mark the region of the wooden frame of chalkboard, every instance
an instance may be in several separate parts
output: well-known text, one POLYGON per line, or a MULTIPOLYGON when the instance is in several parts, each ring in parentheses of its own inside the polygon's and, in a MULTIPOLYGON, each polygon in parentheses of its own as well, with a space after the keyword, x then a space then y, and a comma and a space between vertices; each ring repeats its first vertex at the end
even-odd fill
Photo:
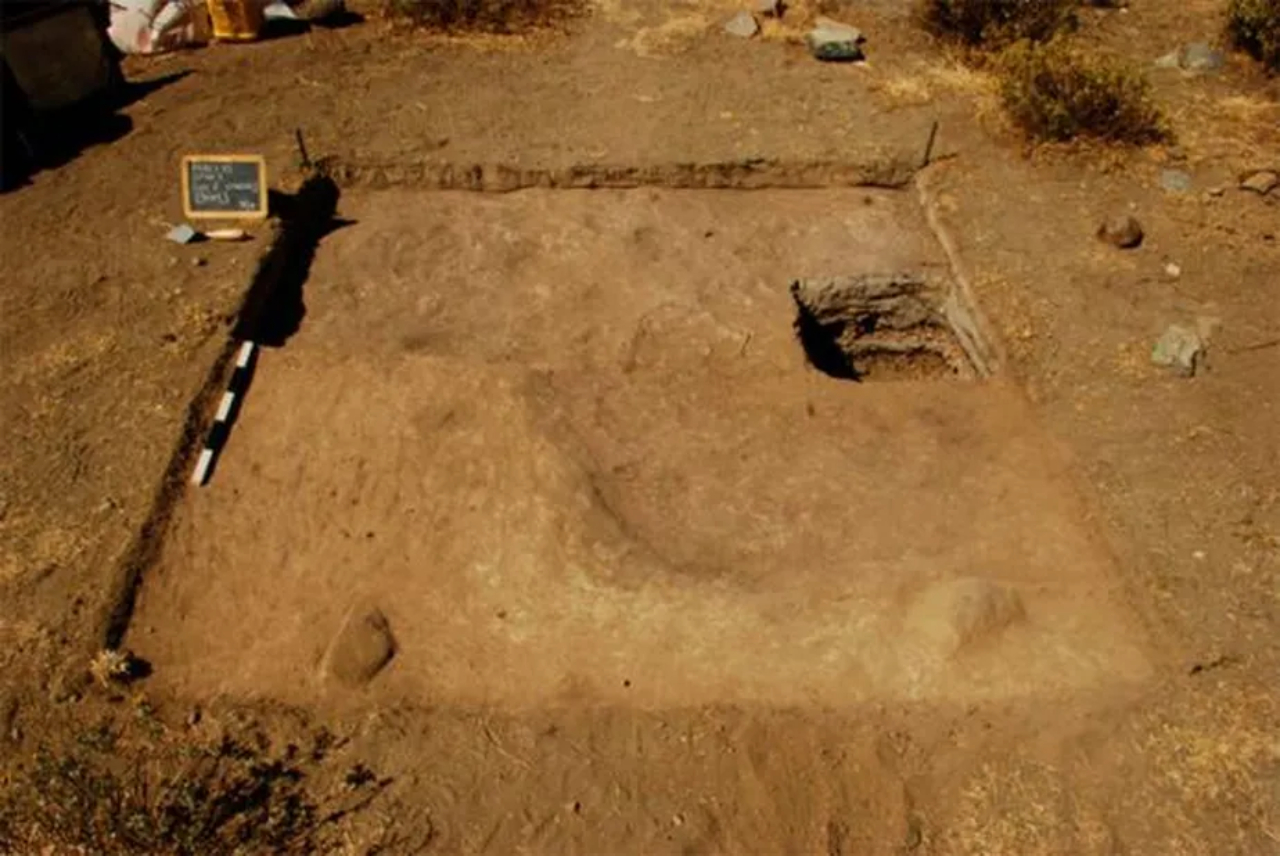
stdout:
POLYGON ((182 157, 181 184, 184 215, 189 219, 223 219, 262 220, 268 216, 268 194, 265 159, 258 155, 197 154, 182 157), (193 199, 193 189, 199 182, 193 182, 193 166, 197 167, 205 165, 219 165, 231 167, 248 165, 253 168, 257 185, 257 193, 247 197, 241 194, 239 205, 231 204, 229 194, 224 202, 193 199), (253 207, 245 207, 246 202, 253 203, 253 207))

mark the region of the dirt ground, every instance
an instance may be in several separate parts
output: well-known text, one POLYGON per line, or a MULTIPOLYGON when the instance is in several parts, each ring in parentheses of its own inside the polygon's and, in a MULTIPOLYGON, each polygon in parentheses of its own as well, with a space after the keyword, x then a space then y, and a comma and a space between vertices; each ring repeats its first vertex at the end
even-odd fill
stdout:
MULTIPOLYGON (((1280 200, 1235 189, 1242 171, 1280 164, 1279 86, 1238 56, 1213 76, 1149 70, 1179 140, 1143 151, 1027 149, 1002 119, 986 79, 957 65, 913 30, 901 3, 848 3, 839 13, 869 33, 867 67, 821 66, 777 32, 743 43, 717 33, 721 7, 608 3, 566 35, 457 41, 390 31, 380 22, 133 64, 132 78, 176 77, 123 110, 133 129, 0 198, 5 271, 0 289, 0 441, 0 726, 12 758, 111 707, 81 677, 117 601, 120 569, 149 542, 164 546, 146 573, 126 642, 155 665, 142 687, 167 722, 199 732, 250 717, 284 741, 321 724, 345 737, 339 762, 368 764, 393 784, 352 833, 351 851, 379 824, 407 831, 393 850, 472 853, 1271 853, 1280 848, 1280 420, 1280 200), (161 236, 180 215, 173 176, 181 153, 225 149, 263 152, 280 184, 295 181, 294 127, 343 176, 342 227, 322 241, 303 296, 308 310, 296 337, 262 355, 246 407, 212 485, 181 498, 171 527, 152 526, 161 483, 269 233, 243 245, 171 246, 161 236), (791 333, 790 279, 892 266, 946 267, 920 199, 945 229, 1003 358, 994 380, 848 384, 813 372, 791 333), (640 167, 657 180, 701 163, 776 176, 894 178, 919 153, 936 118, 943 159, 901 189, 523 191, 498 197, 432 190, 479 164, 536 176, 640 167), (317 662, 348 606, 376 603, 397 633, 398 656, 365 690, 340 690, 317 679, 317 662), (1150 345, 1167 324, 1217 319, 1205 370, 1188 380, 1149 364, 1150 345), (1093 239, 1102 218, 1127 210, 1142 220, 1148 239, 1126 254, 1093 239), (1022 606, 969 634, 963 609, 974 593, 1022 606), (1161 188, 1169 166, 1192 176, 1187 194, 1161 188)), ((1132 2, 1127 12, 1087 11, 1082 41, 1146 66, 1179 43, 1215 37, 1220 2, 1132 2)))
POLYGON ((215 488, 193 496, 144 592, 128 644, 156 667, 156 679, 195 696, 268 694, 297 702, 316 701, 315 666, 353 603, 378 603, 400 643, 396 662, 369 692, 414 700, 524 708, 570 703, 669 708, 728 702, 847 705, 876 699, 987 699, 1146 677, 1146 661, 1108 595, 1114 569, 1083 520, 1067 468, 1014 389, 998 382, 850 383, 812 373, 793 334, 789 278, 829 271, 898 271, 941 263, 913 194, 813 191, 699 191, 525 191, 499 197, 389 192, 344 201, 342 214, 357 223, 326 240, 308 279, 306 326, 280 354, 265 358, 215 488), (998 586, 1016 586, 1028 619, 1004 636, 998 586))

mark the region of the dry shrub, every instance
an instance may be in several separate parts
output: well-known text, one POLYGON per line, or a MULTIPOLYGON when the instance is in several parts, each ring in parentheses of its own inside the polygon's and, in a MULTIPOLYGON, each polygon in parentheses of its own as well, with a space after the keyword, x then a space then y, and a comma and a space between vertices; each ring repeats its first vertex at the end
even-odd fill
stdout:
POLYGON ((1137 72, 1112 60, 1071 50, 1060 40, 1043 45, 1021 42, 1005 50, 998 62, 1002 100, 1012 119, 1036 140, 1062 142, 1084 137, 1110 142, 1144 144, 1167 139, 1168 131, 1164 117, 1152 99, 1147 81, 1137 72))
POLYGON ((1273 70, 1280 70, 1280 0, 1231 0, 1228 9, 1228 35, 1235 46, 1247 52, 1273 70))
POLYGON ((1019 40, 1046 41, 1058 33, 1074 26, 1076 0, 921 0, 917 14, 924 28, 937 37, 969 47, 999 48, 1019 40))
POLYGON ((138 854, 186 856, 229 856, 246 853, 322 853, 328 843, 321 833, 372 798, 379 788, 363 778, 342 807, 310 793, 303 768, 304 759, 290 752, 278 757, 228 739, 209 745, 186 745, 144 750, 118 745, 116 735, 105 727, 82 734, 78 745, 55 752, 41 750, 24 769, 9 769, 0 774, 0 853, 87 853, 115 856, 138 854))
POLYGON ((407 21, 416 26, 446 31, 468 31, 501 34, 508 34, 561 25, 566 21, 582 13, 585 8, 584 0, 387 0, 387 12, 390 17, 407 21))

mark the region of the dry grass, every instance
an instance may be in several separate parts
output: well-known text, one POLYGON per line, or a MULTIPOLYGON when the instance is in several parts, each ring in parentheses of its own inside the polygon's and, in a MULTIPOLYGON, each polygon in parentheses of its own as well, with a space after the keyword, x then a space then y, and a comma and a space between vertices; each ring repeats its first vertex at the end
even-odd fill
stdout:
MULTIPOLYGON (((107 725, 82 731, 71 745, 52 751, 43 747, 23 764, 13 764, 0 773, 0 853, 65 853, 166 856, 332 852, 336 828, 347 816, 363 807, 386 786, 361 767, 348 772, 340 794, 317 795, 305 771, 317 758, 291 747, 281 755, 270 754, 253 743, 224 738, 207 744, 181 740, 150 740, 143 744, 127 743, 120 730, 107 725)), ((150 714, 144 702, 136 707, 139 718, 150 714)))
POLYGON ((1234 45, 1255 57, 1270 69, 1280 71, 1280 0, 1231 0, 1228 7, 1228 35, 1234 45))
POLYGON ((391 18, 406 21, 415 26, 448 32, 478 32, 502 34, 512 34, 561 26, 569 20, 583 13, 586 7, 583 0, 386 0, 386 15, 391 18))
POLYGON ((1074 27, 1076 0, 921 0, 916 14, 924 28, 938 38, 972 48, 997 49, 1020 40, 1047 41, 1060 32, 1074 27))
POLYGON ((1081 138, 1090 138, 1105 142, 1145 144, 1168 139, 1169 133, 1166 120, 1152 99, 1147 81, 1135 71, 1113 60, 1076 51, 1058 40, 1045 45, 1018 43, 1004 52, 998 60, 1002 100, 1010 116, 1031 138, 1041 141, 1065 142, 1081 138))

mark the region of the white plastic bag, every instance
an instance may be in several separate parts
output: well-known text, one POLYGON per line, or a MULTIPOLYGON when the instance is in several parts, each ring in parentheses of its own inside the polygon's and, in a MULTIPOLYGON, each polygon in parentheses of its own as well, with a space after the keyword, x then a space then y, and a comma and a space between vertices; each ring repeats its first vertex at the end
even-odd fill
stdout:
POLYGON ((108 35, 119 50, 127 54, 155 54, 203 42, 207 39, 200 19, 204 11, 204 0, 111 0, 111 12, 108 35))

